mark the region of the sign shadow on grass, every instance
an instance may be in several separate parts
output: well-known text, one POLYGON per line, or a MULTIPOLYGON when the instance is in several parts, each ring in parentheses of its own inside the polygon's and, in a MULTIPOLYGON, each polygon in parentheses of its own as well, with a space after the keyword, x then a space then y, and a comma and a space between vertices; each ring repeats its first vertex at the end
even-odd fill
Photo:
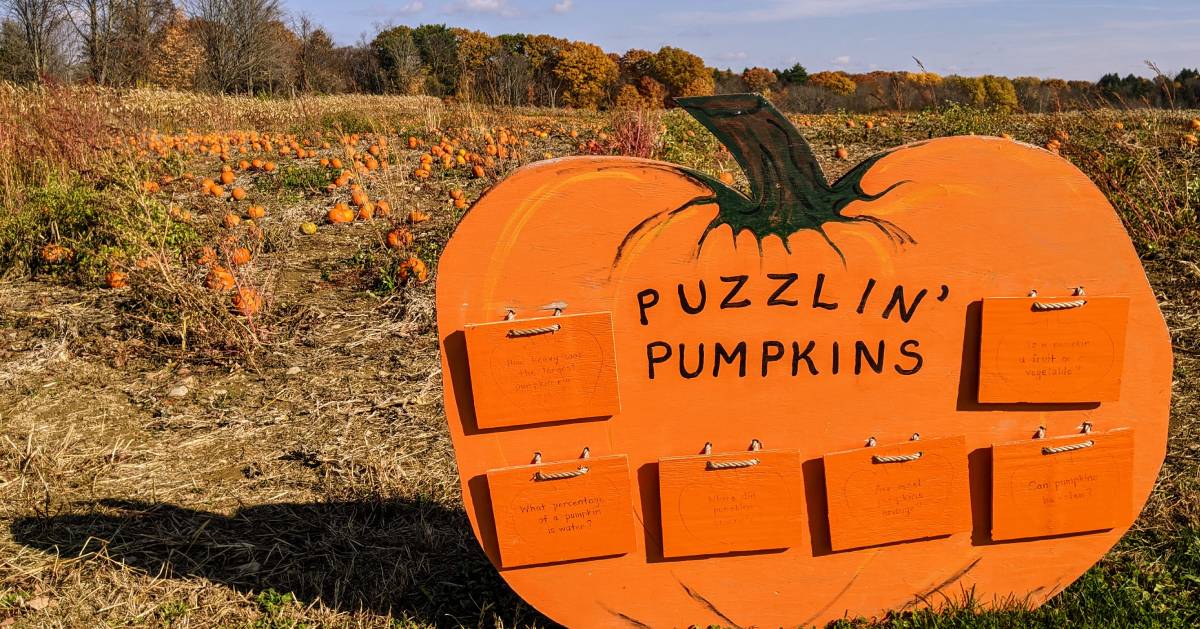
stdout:
POLYGON ((494 570, 472 535, 464 514, 432 502, 413 500, 307 503, 278 503, 244 507, 229 515, 185 508, 169 504, 107 499, 85 505, 78 514, 18 518, 11 526, 13 540, 30 548, 71 559, 99 554, 151 575, 172 578, 200 577, 247 594, 273 589, 281 593, 291 592, 304 606, 317 601, 338 611, 367 611, 439 626, 490 625, 493 614, 518 625, 553 625, 517 597, 494 570))

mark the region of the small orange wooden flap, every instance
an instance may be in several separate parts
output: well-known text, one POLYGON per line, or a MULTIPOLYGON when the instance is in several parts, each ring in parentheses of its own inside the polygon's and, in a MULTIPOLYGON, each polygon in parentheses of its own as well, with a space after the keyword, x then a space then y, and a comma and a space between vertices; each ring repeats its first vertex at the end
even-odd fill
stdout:
POLYGON ((986 403, 1046 402, 1055 403, 1113 401, 1119 399, 1129 304, 1129 297, 1080 297, 1058 298, 989 298, 983 300, 980 361, 979 402, 986 403))
POLYGON ((465 336, 477 427, 490 428, 585 418, 610 416, 620 411, 614 352, 614 340, 611 313, 601 312, 466 325, 465 336))
POLYGON ((992 537, 995 541, 1107 530, 1126 523, 1131 519, 1134 429, 1117 429, 1113 431, 1009 442, 993 445, 992 537))
POLYGON ((828 515, 832 550, 841 550, 947 535, 970 529, 970 503, 967 482, 967 458, 964 436, 914 441, 892 445, 862 448, 823 456, 828 505, 828 515))
POLYGON ((624 554, 635 548, 635 537, 628 462, 624 454, 488 470, 487 476, 500 553, 501 564, 504 568, 624 554))
POLYGON ((803 482, 799 450, 759 450, 730 453, 663 458, 659 460, 659 474, 664 556, 671 557, 786 548, 797 544, 802 536, 803 514, 803 482))

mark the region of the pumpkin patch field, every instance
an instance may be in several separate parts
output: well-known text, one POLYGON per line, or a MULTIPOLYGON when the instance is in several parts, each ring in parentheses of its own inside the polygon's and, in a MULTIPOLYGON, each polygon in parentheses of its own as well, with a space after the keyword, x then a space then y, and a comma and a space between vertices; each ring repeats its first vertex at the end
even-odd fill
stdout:
MULTIPOLYGON (((498 109, 423 97, 325 96, 275 100, 143 90, 0 87, 0 626, 293 627, 553 626, 507 587, 476 542, 464 511, 445 412, 434 300, 439 258, 452 231, 488 188, 530 163, 577 155, 618 155, 664 159, 735 187, 748 185, 732 154, 683 110, 588 112, 559 109, 498 109)), ((947 586, 903 614, 837 621, 837 626, 1195 626, 1200 620, 1200 223, 1199 111, 1107 110, 1033 115, 952 106, 918 113, 837 114, 790 116, 834 180, 878 151, 934 137, 975 134, 1028 143, 1074 163, 1106 194, 1132 237, 1172 335, 1175 359, 1170 437, 1164 469, 1138 522, 1111 553, 1050 603, 1032 610, 1020 599, 985 606, 968 591, 947 586)))

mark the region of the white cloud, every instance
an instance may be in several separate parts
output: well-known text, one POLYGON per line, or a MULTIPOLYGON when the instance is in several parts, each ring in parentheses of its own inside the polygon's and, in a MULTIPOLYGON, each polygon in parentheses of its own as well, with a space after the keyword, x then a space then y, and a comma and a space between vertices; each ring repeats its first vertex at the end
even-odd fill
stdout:
POLYGON ((768 6, 759 9, 728 11, 695 11, 676 14, 676 17, 688 22, 719 23, 761 23, 787 21, 818 17, 835 17, 870 13, 874 14, 944 8, 966 7, 993 3, 997 0, 807 0, 803 2, 784 0, 772 0, 768 6))
POLYGON ((447 12, 454 13, 468 13, 489 14, 498 15, 504 17, 513 17, 518 15, 518 11, 508 3, 508 0, 463 0, 447 7, 447 12))
POLYGON ((556 3, 552 6, 552 10, 554 13, 563 14, 569 12, 574 7, 574 0, 561 0, 560 2, 556 3))
POLYGON ((424 3, 419 0, 415 0, 398 6, 383 4, 374 4, 370 5, 364 9, 353 11, 353 14, 373 17, 386 16, 401 16, 410 15, 421 12, 425 9, 424 3))
POLYGON ((719 54, 717 58, 722 61, 743 61, 747 59, 749 54, 743 51, 738 51, 736 52, 727 52, 719 54))
POLYGON ((834 58, 831 61, 834 65, 839 66, 845 66, 849 64, 851 60, 851 57, 847 55, 842 55, 834 58))

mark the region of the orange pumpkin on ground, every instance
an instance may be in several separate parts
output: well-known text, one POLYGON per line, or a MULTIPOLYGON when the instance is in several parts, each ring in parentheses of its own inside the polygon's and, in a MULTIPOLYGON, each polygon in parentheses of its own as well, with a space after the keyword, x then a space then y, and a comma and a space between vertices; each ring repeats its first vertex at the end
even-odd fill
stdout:
POLYGON ((113 289, 128 287, 127 276, 124 272, 113 270, 107 273, 105 277, 105 284, 108 288, 113 289))
POLYGON ((252 255, 249 249, 245 247, 239 247, 230 254, 230 261, 233 266, 242 266, 249 263, 252 259, 252 255))
MULTIPOLYGON (((1153 486, 1165 452, 1172 370, 1170 338, 1139 260, 1115 212, 1100 191, 1069 162, 1032 145, 995 138, 959 136, 914 143, 871 156, 834 182, 827 181, 804 137, 761 96, 725 95, 678 100, 725 144, 746 175, 748 194, 701 172, 673 164, 623 157, 578 157, 525 166, 485 193, 460 223, 439 261, 437 308, 446 414, 455 450, 465 511, 485 553, 514 591, 560 624, 583 627, 800 626, 929 606, 970 597, 986 607, 1018 600, 1037 606, 1072 583, 1128 530, 1153 486), (978 401, 982 303, 986 297, 1024 297, 1034 288, 1062 303, 1081 284, 1093 295, 1128 298, 1125 362, 1119 400, 1085 404, 983 404, 978 401), (1038 427, 1080 449, 1085 419, 1100 433, 1125 428, 1137 430, 1121 472, 1132 487, 1109 526, 1093 532, 1001 543, 991 539, 992 445, 1030 439, 1038 427), (751 472, 750 442, 797 453, 803 463, 785 485, 801 499, 805 526, 789 528, 787 548, 666 557, 663 520, 704 505, 707 494, 678 493, 687 503, 661 503, 659 460, 701 454, 706 442, 751 472), (944 444, 950 438, 961 453, 939 459, 964 481, 954 498, 969 504, 964 516, 945 520, 937 537, 834 551, 828 511, 853 494, 878 500, 852 503, 894 520, 923 495, 898 488, 889 495, 855 481, 911 465, 924 442, 944 444), (535 426, 480 427, 474 389, 509 385, 515 407, 555 404, 558 383, 575 382, 570 401, 587 404, 606 364, 618 374, 619 410, 589 414, 584 411, 535 426), (506 554, 525 537, 551 543, 558 556, 539 554, 535 563, 504 566, 506 554), (825 456, 850 456, 871 475, 838 474, 846 484, 827 492, 825 456), (468 353, 469 335, 501 325, 487 351, 468 353), (600 471, 621 463, 627 474, 587 474, 584 448, 600 471), (612 324, 581 336, 575 316, 612 324), (886 456, 877 462, 863 448, 873 436, 886 456), (493 503, 490 486, 517 498, 493 503), (612 541, 583 559, 576 549, 612 541), (619 514, 628 527, 604 528, 619 514), (604 356, 584 363, 567 355, 604 356), (531 466, 537 452, 549 464, 531 466)), ((736 504, 722 512, 730 538, 745 525, 736 504)))
POLYGON ((428 268, 424 261, 414 256, 411 256, 402 262, 399 268, 399 276, 401 280, 406 280, 411 278, 422 283, 426 281, 428 277, 428 268))
POLYGON ((402 227, 391 230, 386 237, 386 242, 388 247, 394 249, 401 249, 413 243, 413 236, 410 231, 402 227))
POLYGON ((215 249, 209 245, 202 248, 200 253, 197 258, 197 264, 204 266, 214 264, 217 260, 217 255, 215 249))
POLYGON ((354 221, 355 213, 345 203, 338 203, 328 211, 327 216, 328 221, 333 224, 348 223, 354 221))
POLYGON ((40 255, 43 262, 51 264, 57 264, 65 262, 71 259, 74 255, 71 250, 56 243, 46 244, 41 250, 40 255))
POLYGON ((248 318, 251 318, 260 312, 263 304, 262 298, 258 291, 251 287, 244 287, 239 289, 232 299, 233 304, 240 314, 248 318))
POLYGON ((205 285, 211 290, 224 293, 230 291, 235 287, 236 283, 234 276, 227 268, 218 265, 214 265, 206 276, 205 285))
POLYGON ((413 224, 428 221, 430 218, 429 214, 420 210, 412 210, 408 215, 408 221, 413 224))

